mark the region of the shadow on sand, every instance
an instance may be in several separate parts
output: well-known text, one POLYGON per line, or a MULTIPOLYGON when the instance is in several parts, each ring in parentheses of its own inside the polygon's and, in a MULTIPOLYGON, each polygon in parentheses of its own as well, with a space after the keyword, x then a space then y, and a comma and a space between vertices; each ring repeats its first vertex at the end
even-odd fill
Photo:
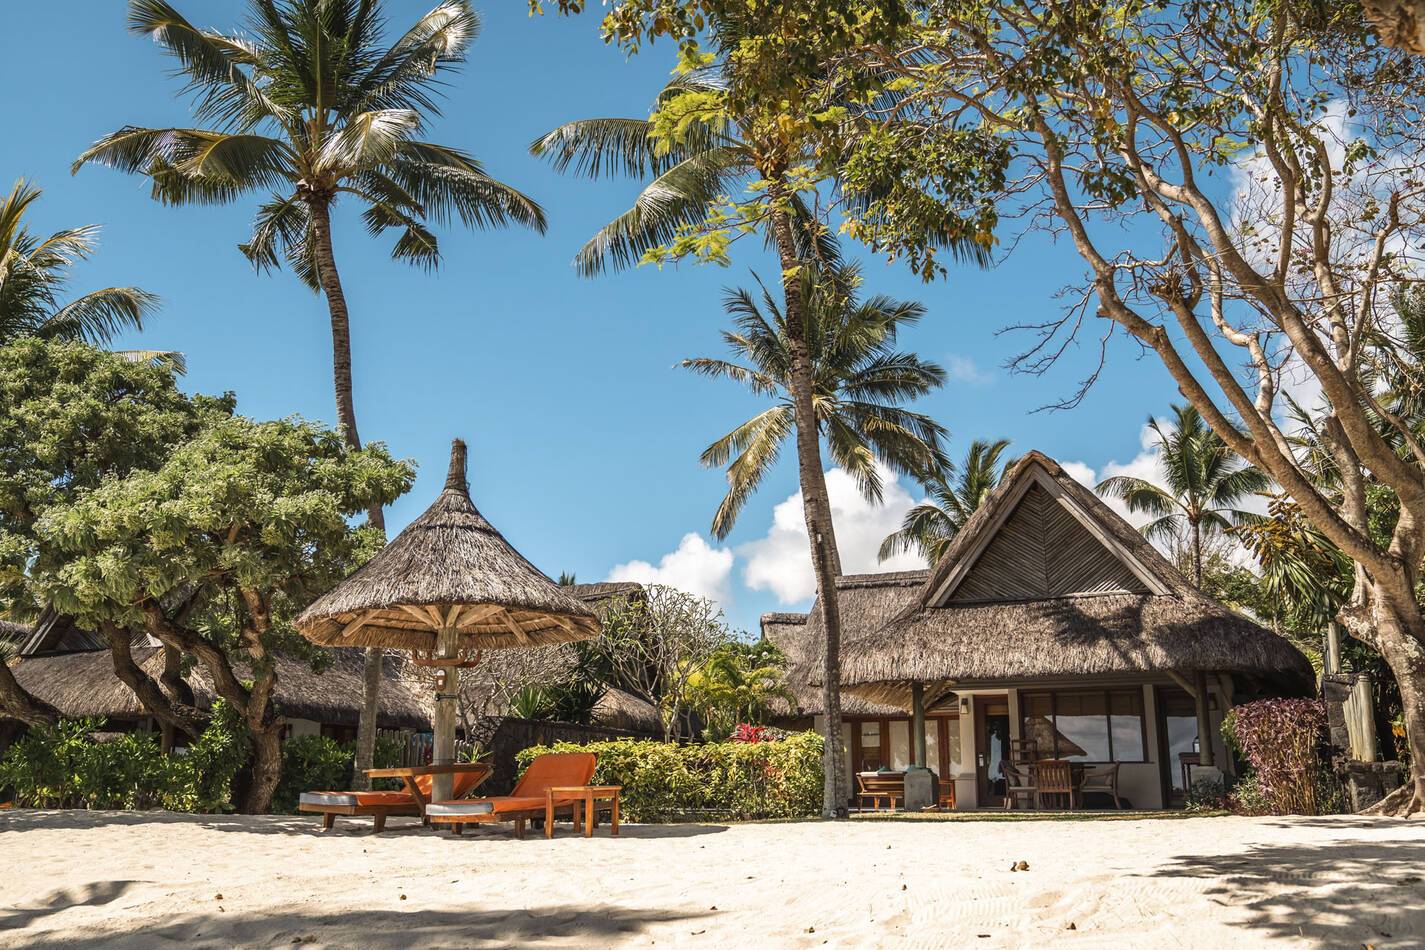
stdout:
POLYGON ((41 919, 75 907, 107 905, 122 896, 136 885, 144 882, 128 880, 116 880, 90 883, 70 889, 60 889, 38 902, 38 906, 27 908, 0 908, 0 932, 22 929, 41 919))
POLYGON ((646 926, 686 920, 690 933, 704 928, 698 921, 709 913, 633 909, 611 905, 557 904, 514 910, 491 910, 475 907, 403 912, 363 911, 336 914, 306 913, 254 914, 210 912, 170 916, 139 931, 87 933, 36 934, 24 944, 32 950, 96 950, 112 948, 150 948, 154 946, 237 946, 278 945, 359 946, 365 948, 403 948, 421 946, 499 947, 550 944, 560 946, 603 946, 635 938, 646 926))
POLYGON ((1243 926, 1253 940, 1279 939, 1331 946, 1420 946, 1425 938, 1425 841, 1380 836, 1381 829, 1421 827, 1418 822, 1386 819, 1289 819, 1289 826, 1331 828, 1338 836, 1304 844, 1265 844, 1251 846, 1247 851, 1226 855, 1181 855, 1153 876, 1211 879, 1205 893, 1211 898, 1247 912, 1243 926))

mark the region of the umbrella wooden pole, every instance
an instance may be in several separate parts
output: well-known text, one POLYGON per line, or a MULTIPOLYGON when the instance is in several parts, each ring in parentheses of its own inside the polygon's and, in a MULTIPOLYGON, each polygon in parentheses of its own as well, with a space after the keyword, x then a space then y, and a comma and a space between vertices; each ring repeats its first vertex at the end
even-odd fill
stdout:
MULTIPOLYGON (((433 765, 453 765, 455 758, 455 732, 459 686, 461 670, 459 666, 453 665, 440 667, 444 678, 444 687, 437 690, 433 723, 434 728, 433 765)), ((455 661, 458 657, 459 634, 455 627, 447 627, 437 631, 437 658, 455 661)), ((432 801, 446 801, 452 797, 454 775, 448 772, 433 775, 432 801)))

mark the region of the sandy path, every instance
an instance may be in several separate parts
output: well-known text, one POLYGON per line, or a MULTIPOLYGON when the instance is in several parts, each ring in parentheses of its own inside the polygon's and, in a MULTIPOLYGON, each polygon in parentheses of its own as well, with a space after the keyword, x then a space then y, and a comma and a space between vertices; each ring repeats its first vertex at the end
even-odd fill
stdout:
POLYGON ((10 812, 0 818, 0 947, 219 947, 223 946, 422 947, 670 945, 712 947, 740 946, 1225 947, 1279 942, 1299 946, 1425 946, 1425 822, 1355 819, 1206 819, 1055 822, 871 821, 721 826, 625 827, 623 837, 514 839, 499 831, 439 838, 399 818, 380 838, 353 822, 323 836, 310 819, 212 818, 160 814, 10 812), (1028 872, 1009 872, 1013 860, 1029 861, 1028 872))

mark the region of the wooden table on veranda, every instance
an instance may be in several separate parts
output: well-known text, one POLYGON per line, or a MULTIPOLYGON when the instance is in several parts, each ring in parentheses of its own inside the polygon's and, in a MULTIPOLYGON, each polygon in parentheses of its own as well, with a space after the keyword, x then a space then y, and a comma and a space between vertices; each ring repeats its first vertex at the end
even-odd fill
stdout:
POLYGON ((546 789, 546 810, 545 833, 547 838, 553 838, 554 814, 557 800, 561 807, 566 803, 572 804, 572 816, 576 829, 582 817, 584 838, 592 837, 596 810, 600 809, 600 804, 610 812, 611 835, 617 836, 619 832, 620 805, 619 800, 621 786, 578 786, 574 787, 553 787, 546 789))

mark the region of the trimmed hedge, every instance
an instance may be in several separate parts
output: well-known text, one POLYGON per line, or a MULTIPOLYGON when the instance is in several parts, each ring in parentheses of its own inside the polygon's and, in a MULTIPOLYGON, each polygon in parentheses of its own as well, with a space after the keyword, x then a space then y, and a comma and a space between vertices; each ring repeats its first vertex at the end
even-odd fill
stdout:
POLYGON ((516 755, 521 771, 538 755, 553 752, 592 752, 599 758, 594 783, 622 786, 621 811, 630 821, 651 823, 698 819, 737 820, 804 818, 819 814, 822 798, 822 737, 814 732, 801 732, 780 740, 751 743, 723 742, 683 746, 652 740, 621 740, 583 744, 565 743, 527 748, 516 755))

